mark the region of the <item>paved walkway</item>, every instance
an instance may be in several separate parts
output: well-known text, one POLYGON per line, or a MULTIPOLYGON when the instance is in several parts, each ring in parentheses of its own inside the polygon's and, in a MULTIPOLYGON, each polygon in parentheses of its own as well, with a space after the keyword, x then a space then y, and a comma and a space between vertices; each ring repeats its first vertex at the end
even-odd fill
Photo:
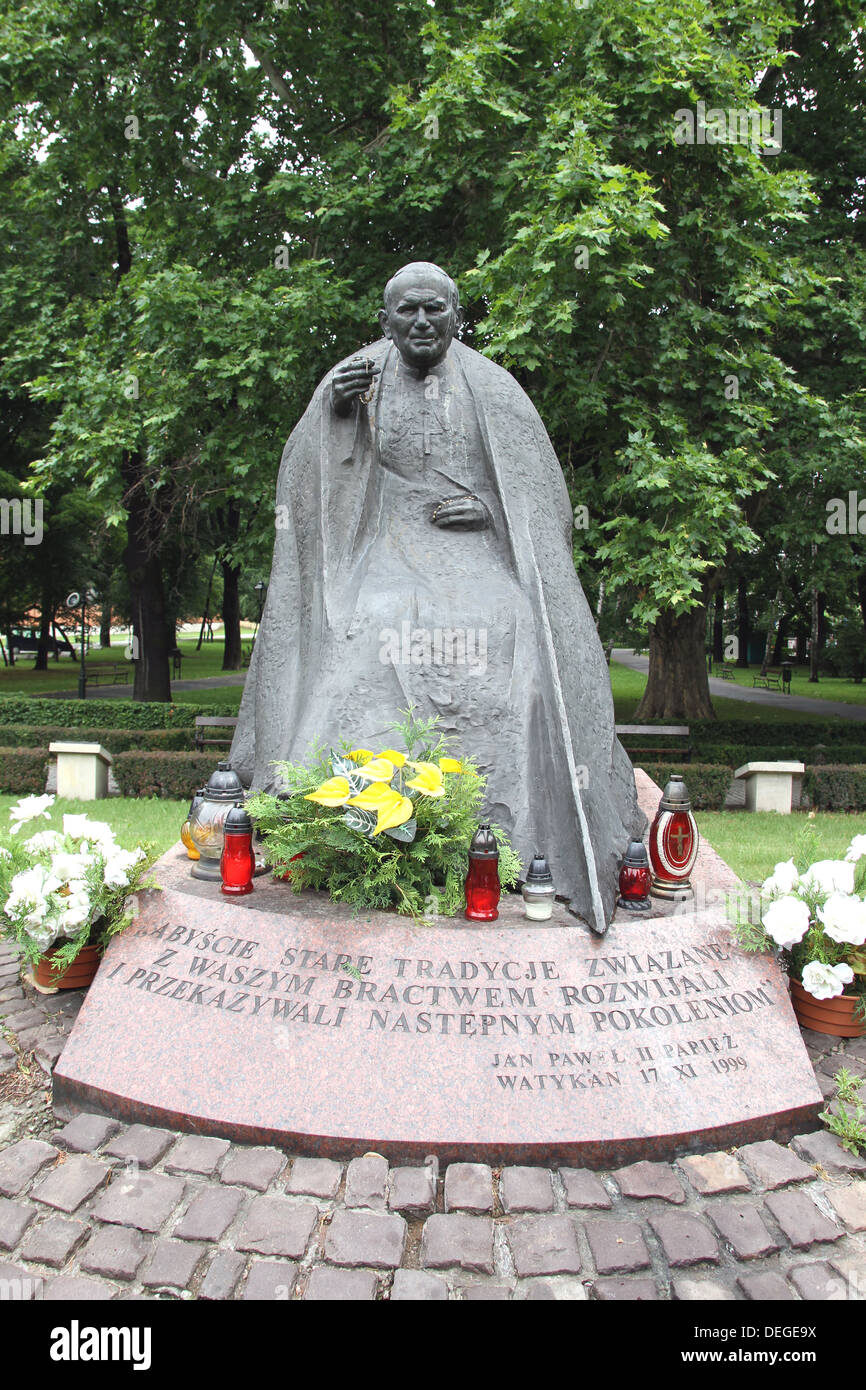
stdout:
MULTIPOLYGON (((171 685, 172 693, 181 690, 212 689, 220 687, 244 685, 246 678, 246 671, 227 672, 215 677, 172 680, 171 685)), ((132 686, 131 682, 124 685, 89 685, 87 698, 94 699, 108 698, 113 699, 131 698, 132 686)), ((79 699, 77 689, 74 690, 48 691, 40 692, 38 698, 79 699)))
MULTIPOLYGON (((25 1298, 88 1300, 131 1299, 408 1301, 621 1300, 821 1301, 866 1298, 866 1160, 849 1153, 824 1129, 802 1134, 786 1146, 767 1140, 734 1150, 597 1172, 579 1168, 505 1167, 465 1164, 392 1167, 376 1153, 338 1162, 82 1114, 63 1126, 55 1121, 49 1102, 49 1076, 84 997, 79 991, 43 996, 22 982, 12 947, 0 944, 0 1282, 25 1298)), ((842 1043, 823 1035, 803 1033, 823 1094, 833 1095, 832 1074, 841 1066, 866 1076, 866 1038, 842 1043)))
MULTIPOLYGON (((866 705, 858 705, 761 689, 742 687, 731 681, 725 681, 717 677, 709 677, 710 695, 766 706, 782 708, 829 719, 835 717, 862 722, 866 721, 866 705)), ((613 649, 612 660, 631 669, 647 674, 649 667, 649 656, 635 656, 630 649, 613 649)))

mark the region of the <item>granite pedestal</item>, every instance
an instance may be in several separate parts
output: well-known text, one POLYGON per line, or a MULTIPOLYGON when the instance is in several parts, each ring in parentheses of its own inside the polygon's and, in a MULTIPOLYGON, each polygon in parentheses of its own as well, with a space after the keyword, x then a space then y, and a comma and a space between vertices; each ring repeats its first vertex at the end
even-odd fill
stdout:
MULTIPOLYGON (((318 1155, 351 1156, 373 1148, 394 1160, 475 1160, 604 1166, 720 1148, 813 1128, 822 1102, 790 1004, 784 977, 770 956, 747 956, 731 944, 724 899, 742 885, 705 844, 693 875, 694 899, 688 904, 657 902, 646 917, 624 913, 600 939, 557 906, 550 923, 528 923, 519 896, 508 895, 496 924, 475 927, 459 917, 420 924, 387 913, 353 915, 319 894, 295 895, 288 885, 258 878, 252 895, 232 903, 213 885, 194 880, 180 846, 159 861, 160 892, 144 893, 139 919, 109 949, 54 1073, 55 1110, 63 1119, 82 1109, 318 1155)), ((654 814, 659 790, 639 771, 638 784, 644 809, 654 814)))
POLYGON ((57 756, 57 793, 58 797, 80 800, 93 800, 107 797, 109 772, 112 762, 112 755, 99 744, 74 742, 51 742, 48 751, 57 756))
POLYGON ((806 766, 800 761, 764 761, 747 763, 735 771, 735 779, 743 779, 745 787, 745 804, 748 811, 770 811, 790 815, 792 808, 794 777, 801 779, 806 766))

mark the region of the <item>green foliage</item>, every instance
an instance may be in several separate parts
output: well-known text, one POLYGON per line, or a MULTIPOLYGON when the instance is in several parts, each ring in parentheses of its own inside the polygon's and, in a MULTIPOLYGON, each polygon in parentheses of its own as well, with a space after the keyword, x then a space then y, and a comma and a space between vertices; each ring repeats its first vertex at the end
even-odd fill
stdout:
MULTIPOLYGON (((461 908, 468 863, 467 852, 481 815, 485 781, 474 766, 464 758, 462 773, 444 773, 444 796, 435 799, 419 793, 414 799, 415 836, 409 843, 382 835, 371 838, 348 827, 342 806, 330 810, 304 798, 332 776, 332 754, 318 749, 310 766, 282 763, 276 767, 286 789, 278 797, 258 792, 248 803, 248 810, 264 841, 266 861, 281 873, 290 868, 292 888, 298 893, 306 888, 327 890, 334 899, 361 909, 393 909, 418 919, 433 914, 452 916, 461 908)), ((412 761, 435 763, 449 754, 449 741, 437 728, 437 718, 418 722, 409 711, 403 723, 392 725, 412 761)), ((493 827, 500 848, 499 873, 504 888, 514 885, 522 868, 503 831, 493 827)), ((343 753, 350 751, 350 744, 343 743, 343 753)))
POLYGON ((217 757, 213 752, 151 752, 127 751, 114 756, 112 769, 123 796, 157 797, 174 800, 190 800, 196 790, 206 784, 216 765, 217 757))
POLYGON ((824 810, 860 811, 866 810, 866 765, 843 765, 830 764, 807 767, 803 779, 803 794, 814 808, 824 810))
POLYGON ((36 748, 22 748, 0 748, 0 792, 14 793, 19 795, 44 793, 49 757, 48 747, 36 748))
MULTIPOLYGON (((131 750, 150 751, 190 751, 193 741, 193 731, 187 728, 153 729, 122 729, 75 725, 74 729, 75 741, 98 743, 114 754, 131 750)), ((0 725, 4 739, 19 746, 44 748, 54 742, 69 740, 72 730, 66 725, 0 725)))
POLYGON ((663 788, 673 773, 683 775, 694 810, 719 810, 723 808, 733 775, 733 768, 729 766, 717 766, 706 764, 677 762, 673 760, 667 763, 650 763, 636 759, 656 784, 663 788))
POLYGON ((200 715, 233 717, 237 715, 237 707, 229 706, 136 702, 132 700, 61 700, 45 698, 0 697, 0 726, 51 724, 58 728, 69 729, 87 728, 96 725, 103 729, 144 729, 181 728, 194 730, 196 716, 200 715))
POLYGON ((859 1094, 864 1081, 843 1068, 835 1074, 836 1094, 832 1107, 820 1113, 819 1117, 828 1129, 840 1139, 844 1148, 856 1155, 862 1152, 866 1155, 866 1107, 859 1094), (850 1111, 847 1106, 854 1107, 850 1111))

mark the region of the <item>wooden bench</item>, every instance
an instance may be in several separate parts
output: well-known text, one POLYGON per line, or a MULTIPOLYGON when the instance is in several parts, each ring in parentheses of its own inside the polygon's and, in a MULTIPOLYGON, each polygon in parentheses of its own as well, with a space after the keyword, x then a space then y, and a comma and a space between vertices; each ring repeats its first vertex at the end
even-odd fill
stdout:
POLYGON ((781 668, 777 668, 769 667, 765 674, 756 673, 753 679, 753 688, 757 686, 768 689, 777 689, 782 690, 782 673, 781 668))
POLYGON ((733 663, 723 662, 716 673, 720 679, 732 682, 736 681, 734 676, 735 667, 733 663))
POLYGON ((107 684, 125 684, 131 682, 133 678, 133 666, 131 662, 123 662, 119 663, 103 663, 87 665, 84 668, 84 674, 87 685, 99 685, 101 681, 107 684))
POLYGON ((205 751, 206 747, 212 746, 229 747, 232 741, 234 732, 238 722, 237 717, 220 717, 200 716, 195 718, 195 747, 197 751, 205 751), (205 736, 209 730, 221 731, 225 732, 215 732, 211 737, 205 736))
POLYGON ((666 761, 675 755, 680 761, 691 762, 692 749, 689 740, 690 731, 688 726, 635 725, 616 724, 615 729, 617 737, 652 739, 664 738, 679 741, 675 743, 644 743, 640 746, 628 750, 630 758, 633 754, 650 754, 655 761, 666 761))

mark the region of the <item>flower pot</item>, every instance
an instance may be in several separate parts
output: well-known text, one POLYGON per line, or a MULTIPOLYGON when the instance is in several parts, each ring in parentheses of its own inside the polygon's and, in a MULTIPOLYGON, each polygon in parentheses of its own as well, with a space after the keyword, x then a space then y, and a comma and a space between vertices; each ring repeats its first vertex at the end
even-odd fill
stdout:
POLYGON ((790 979, 790 994, 796 1017, 801 1026, 819 1032, 838 1037, 859 1037, 866 1032, 862 1018, 854 1016, 854 1011, 860 996, 845 994, 824 1000, 815 999, 798 981, 790 979))
POLYGON ((34 968, 33 979, 37 987, 44 989, 82 989, 90 985, 95 977, 101 957, 96 947, 91 944, 83 947, 76 958, 64 972, 60 973, 53 968, 52 961, 57 952, 56 947, 43 954, 34 968))

